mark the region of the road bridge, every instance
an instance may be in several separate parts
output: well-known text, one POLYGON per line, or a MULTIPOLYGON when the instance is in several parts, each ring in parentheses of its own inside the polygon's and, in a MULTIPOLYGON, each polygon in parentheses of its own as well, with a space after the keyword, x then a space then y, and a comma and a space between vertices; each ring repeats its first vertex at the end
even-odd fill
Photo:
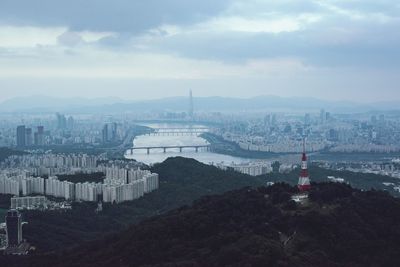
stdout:
POLYGON ((179 149, 179 150, 182 154, 183 150, 183 149, 190 148, 196 149, 194 150, 198 153, 200 149, 204 149, 204 148, 208 151, 212 150, 211 149, 211 145, 174 145, 172 146, 148 146, 138 147, 134 147, 130 149, 130 153, 133 154, 133 151, 136 150, 146 150, 148 155, 149 153, 150 155, 150 151, 156 149, 162 149, 164 153, 166 153, 168 149, 179 149))

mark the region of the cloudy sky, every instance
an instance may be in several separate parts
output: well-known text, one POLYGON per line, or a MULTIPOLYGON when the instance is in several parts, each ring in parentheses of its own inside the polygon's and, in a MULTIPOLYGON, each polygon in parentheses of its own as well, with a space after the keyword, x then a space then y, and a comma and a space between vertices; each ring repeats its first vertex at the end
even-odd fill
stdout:
POLYGON ((0 0, 0 101, 15 96, 39 94, 58 96, 74 96, 95 97, 114 96, 130 99, 145 99, 186 94, 191 88, 197 96, 213 95, 247 97, 259 95, 306 96, 339 100, 356 100, 362 102, 394 100, 400 100, 400 2, 391 0, 178 0, 35 0, 0 0))

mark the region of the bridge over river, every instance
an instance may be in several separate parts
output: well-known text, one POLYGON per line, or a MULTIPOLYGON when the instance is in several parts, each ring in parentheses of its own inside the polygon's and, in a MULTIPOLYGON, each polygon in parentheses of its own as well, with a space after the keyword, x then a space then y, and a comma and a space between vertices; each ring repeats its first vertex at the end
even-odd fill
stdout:
POLYGON ((179 150, 182 154, 183 149, 189 149, 187 148, 194 149, 195 149, 196 152, 199 152, 200 149, 206 149, 206 151, 211 151, 211 145, 174 145, 170 146, 148 146, 134 147, 129 149, 131 155, 132 155, 134 150, 146 150, 148 155, 149 153, 150 155, 150 151, 156 149, 162 149, 164 153, 166 153, 168 149, 179 149, 179 150))

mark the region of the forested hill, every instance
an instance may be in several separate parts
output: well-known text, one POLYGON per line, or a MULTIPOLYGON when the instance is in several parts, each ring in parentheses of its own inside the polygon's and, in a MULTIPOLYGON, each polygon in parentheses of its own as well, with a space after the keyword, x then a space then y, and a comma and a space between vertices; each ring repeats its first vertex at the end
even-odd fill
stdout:
POLYGON ((308 202, 298 205, 289 198, 297 189, 286 184, 277 184, 273 186, 254 189, 247 188, 217 196, 209 196, 197 201, 190 207, 184 207, 145 221, 120 234, 100 242, 91 243, 57 256, 30 259, 32 266, 156 266, 281 266, 310 267, 314 266, 333 267, 400 266, 400 200, 380 191, 360 191, 343 184, 322 184, 314 184, 308 202))
POLYGON ((36 253, 42 253, 57 250, 62 250, 89 241, 100 239, 105 236, 125 230, 131 225, 156 215, 162 214, 185 205, 191 205, 193 201, 207 195, 214 195, 249 186, 258 187, 266 184, 266 180, 260 177, 253 177, 231 171, 224 171, 211 166, 202 164, 195 160, 177 157, 168 159, 164 162, 153 166, 152 171, 160 174, 160 188, 138 200, 123 203, 116 205, 104 204, 102 213, 94 213, 98 203, 73 203, 73 209, 68 212, 50 211, 46 212, 36 211, 23 212, 24 220, 28 222, 24 227, 24 236, 30 243, 36 247, 36 253))

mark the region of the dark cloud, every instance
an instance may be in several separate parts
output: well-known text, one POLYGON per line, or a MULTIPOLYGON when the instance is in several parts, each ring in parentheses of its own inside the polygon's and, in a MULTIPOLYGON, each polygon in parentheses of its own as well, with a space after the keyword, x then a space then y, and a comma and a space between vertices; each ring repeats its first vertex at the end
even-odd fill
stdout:
POLYGON ((369 67, 376 68, 389 67, 400 67, 400 54, 397 49, 400 45, 400 32, 396 29, 400 28, 400 21, 391 23, 380 24, 373 21, 359 21, 355 22, 350 19, 343 18, 339 21, 336 17, 303 30, 288 32, 282 32, 278 34, 261 32, 257 33, 241 32, 204 32, 178 35, 157 39, 152 45, 152 50, 166 51, 179 54, 184 57, 203 59, 213 59, 228 62, 235 62, 261 58, 284 58, 291 57, 300 59, 305 64, 330 67, 369 67))
MULTIPOLYGON (((39 0, 35 1, 15 0, 2 0, 0 5, 0 22, 12 25, 68 26, 72 32, 88 30, 97 31, 112 31, 118 33, 104 38, 95 43, 100 46, 124 52, 133 50, 160 53, 168 53, 196 59, 213 59, 226 62, 238 62, 256 58, 283 58, 292 57, 301 59, 303 63, 317 66, 380 67, 400 67, 400 54, 397 49, 400 45, 400 18, 400 5, 389 0, 375 1, 368 0, 358 1, 345 1, 275 0, 265 1, 201 0, 87 0, 39 0), (274 19, 284 17, 294 18, 302 14, 313 14, 320 17, 320 21, 308 24, 293 32, 268 33, 264 32, 216 31, 212 28, 201 31, 190 29, 193 25, 217 17, 241 16, 252 19, 268 17, 274 19), (174 35, 163 34, 161 30, 152 36, 147 30, 156 28, 163 24, 175 24, 182 27, 182 31, 174 35), (143 34, 150 38, 143 41, 143 34), (354 18, 361 15, 362 18, 354 18)), ((58 38, 59 43, 68 46, 73 46, 82 42, 77 34, 67 32, 58 38)))
POLYGON ((68 26, 71 30, 76 31, 88 30, 95 31, 109 31, 139 33, 164 23, 179 24, 188 24, 203 20, 210 16, 216 15, 230 5, 231 0, 142 0, 67 0, 39 0, 35 1, 17 0, 2 0, 0 4, 0 22, 5 24, 37 26, 68 26))

